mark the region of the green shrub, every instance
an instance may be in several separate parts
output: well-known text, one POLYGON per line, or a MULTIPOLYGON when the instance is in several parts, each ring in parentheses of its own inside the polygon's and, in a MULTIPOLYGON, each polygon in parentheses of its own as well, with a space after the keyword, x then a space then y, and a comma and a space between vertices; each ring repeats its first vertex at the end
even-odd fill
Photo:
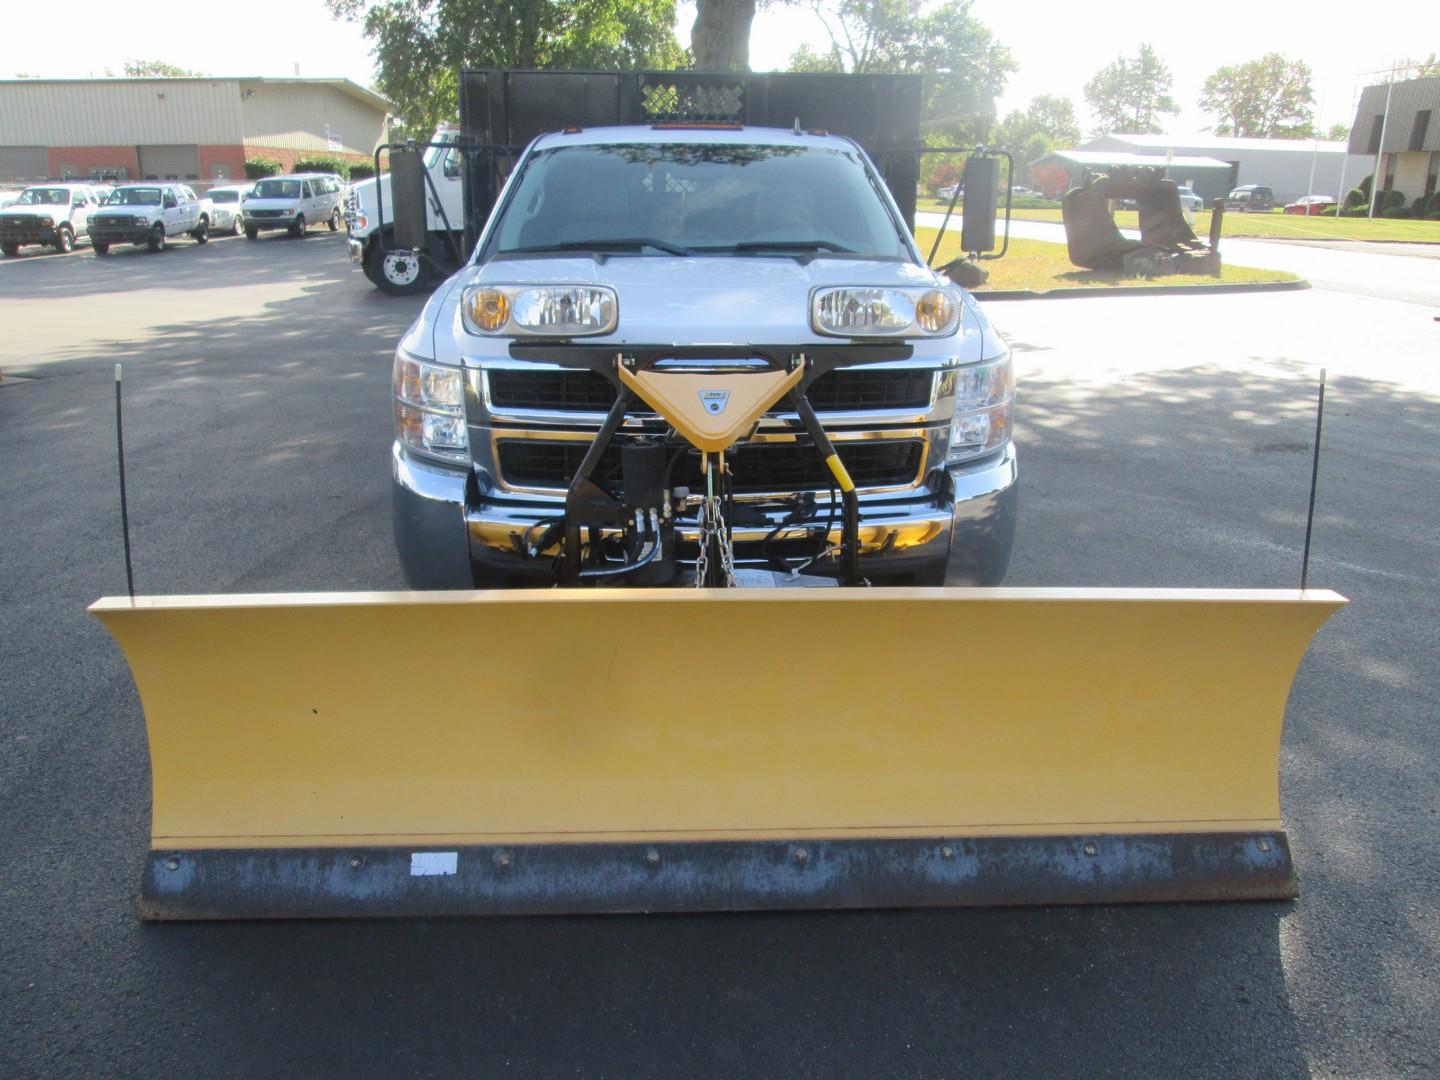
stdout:
POLYGON ((1322 208, 1316 216, 1336 217, 1339 213, 1339 206, 1330 205, 1322 208))
POLYGON ((1364 177, 1357 186, 1362 193, 1367 203, 1370 198, 1372 193, 1373 187, 1374 176, 1371 174, 1364 177))
POLYGON ((1440 211, 1434 211, 1426 214, 1426 219, 1429 220, 1440 221, 1440 211))
POLYGON ((1438 190, 1429 197, 1427 210, 1429 214, 1440 213, 1440 190, 1438 190))
POLYGON ((1423 220, 1427 209, 1425 196, 1420 196, 1413 201, 1409 209, 1410 216, 1417 220, 1423 220))
POLYGON ((278 160, 261 157, 246 159, 245 164, 246 179, 257 180, 274 175, 280 172, 282 166, 278 160))
POLYGON ((1388 219, 1408 219, 1410 216, 1410 211, 1406 208, 1402 207, 1381 211, 1378 216, 1388 219))
POLYGON ((1386 189, 1381 192, 1378 207, 1382 211, 1386 211, 1405 208, 1406 202, 1403 192, 1392 189, 1386 189))
POLYGON ((1344 207, 1349 208, 1360 206, 1365 206, 1368 202, 1368 193, 1359 187, 1350 190, 1346 195, 1344 199, 1344 207))
POLYGON ((304 157, 298 157, 291 166, 290 173, 334 173, 343 178, 347 177, 349 173, 349 163, 343 159, 337 157, 325 155, 312 155, 304 157))
POLYGON ((375 169, 373 163, 367 162, 357 162, 349 165, 348 179, 353 181, 371 178, 375 175, 375 169))

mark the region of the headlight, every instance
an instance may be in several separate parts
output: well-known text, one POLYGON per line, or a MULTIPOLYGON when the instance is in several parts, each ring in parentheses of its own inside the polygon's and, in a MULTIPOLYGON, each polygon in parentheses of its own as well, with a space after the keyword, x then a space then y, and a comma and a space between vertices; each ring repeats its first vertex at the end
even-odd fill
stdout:
POLYGON ((464 324, 469 333, 491 336, 502 334, 565 337, 607 334, 613 332, 618 322, 618 299, 613 289, 601 286, 574 285, 533 287, 488 285, 471 287, 464 292, 461 305, 464 324))
POLYGON ((1014 379, 1011 358, 1007 356, 956 370, 950 373, 954 381, 955 411, 946 463, 952 464, 983 455, 1000 447, 1010 439, 1013 414, 1014 379))
POLYGON ((850 337, 887 336, 915 336, 938 337, 952 335, 958 326, 961 307, 959 297, 948 289, 908 289, 841 287, 817 290, 811 298, 811 326, 819 334, 850 337))
POLYGON ((408 447, 431 456, 462 461, 468 458, 468 440, 463 403, 463 376, 459 368, 426 363, 397 351, 394 367, 395 423, 397 437, 408 447))

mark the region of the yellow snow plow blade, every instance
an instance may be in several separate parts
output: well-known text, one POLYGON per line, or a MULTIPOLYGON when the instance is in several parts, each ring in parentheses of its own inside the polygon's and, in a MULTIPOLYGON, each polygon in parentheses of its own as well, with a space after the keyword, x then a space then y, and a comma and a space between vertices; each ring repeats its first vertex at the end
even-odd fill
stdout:
POLYGON ((596 590, 105 598, 92 607, 128 656, 146 715, 153 772, 153 833, 140 904, 143 917, 181 919, 1246 899, 1294 896, 1295 883, 1279 808, 1277 771, 1283 716, 1293 674, 1314 632, 1345 600, 1330 591, 863 589, 596 590))

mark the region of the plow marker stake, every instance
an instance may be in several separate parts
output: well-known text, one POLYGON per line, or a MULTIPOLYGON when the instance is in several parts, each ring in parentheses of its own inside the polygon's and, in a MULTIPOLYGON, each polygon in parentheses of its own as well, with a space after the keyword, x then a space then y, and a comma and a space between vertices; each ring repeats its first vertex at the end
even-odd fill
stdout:
POLYGON ((1345 600, 1331 591, 935 589, 858 590, 568 590, 110 598, 92 605, 128 657, 146 714, 153 774, 153 838, 141 896, 141 916, 164 919, 884 906, 1282 898, 1296 893, 1277 795, 1282 720, 1292 677, 1313 633, 1345 600))

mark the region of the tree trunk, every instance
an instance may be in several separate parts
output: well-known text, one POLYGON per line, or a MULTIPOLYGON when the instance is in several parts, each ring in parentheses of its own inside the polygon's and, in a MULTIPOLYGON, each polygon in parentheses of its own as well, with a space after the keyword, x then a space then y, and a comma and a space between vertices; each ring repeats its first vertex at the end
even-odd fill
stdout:
POLYGON ((751 28, 756 9, 756 0, 697 0, 697 14, 692 29, 691 45, 696 69, 706 71, 749 70, 748 46, 751 28))

